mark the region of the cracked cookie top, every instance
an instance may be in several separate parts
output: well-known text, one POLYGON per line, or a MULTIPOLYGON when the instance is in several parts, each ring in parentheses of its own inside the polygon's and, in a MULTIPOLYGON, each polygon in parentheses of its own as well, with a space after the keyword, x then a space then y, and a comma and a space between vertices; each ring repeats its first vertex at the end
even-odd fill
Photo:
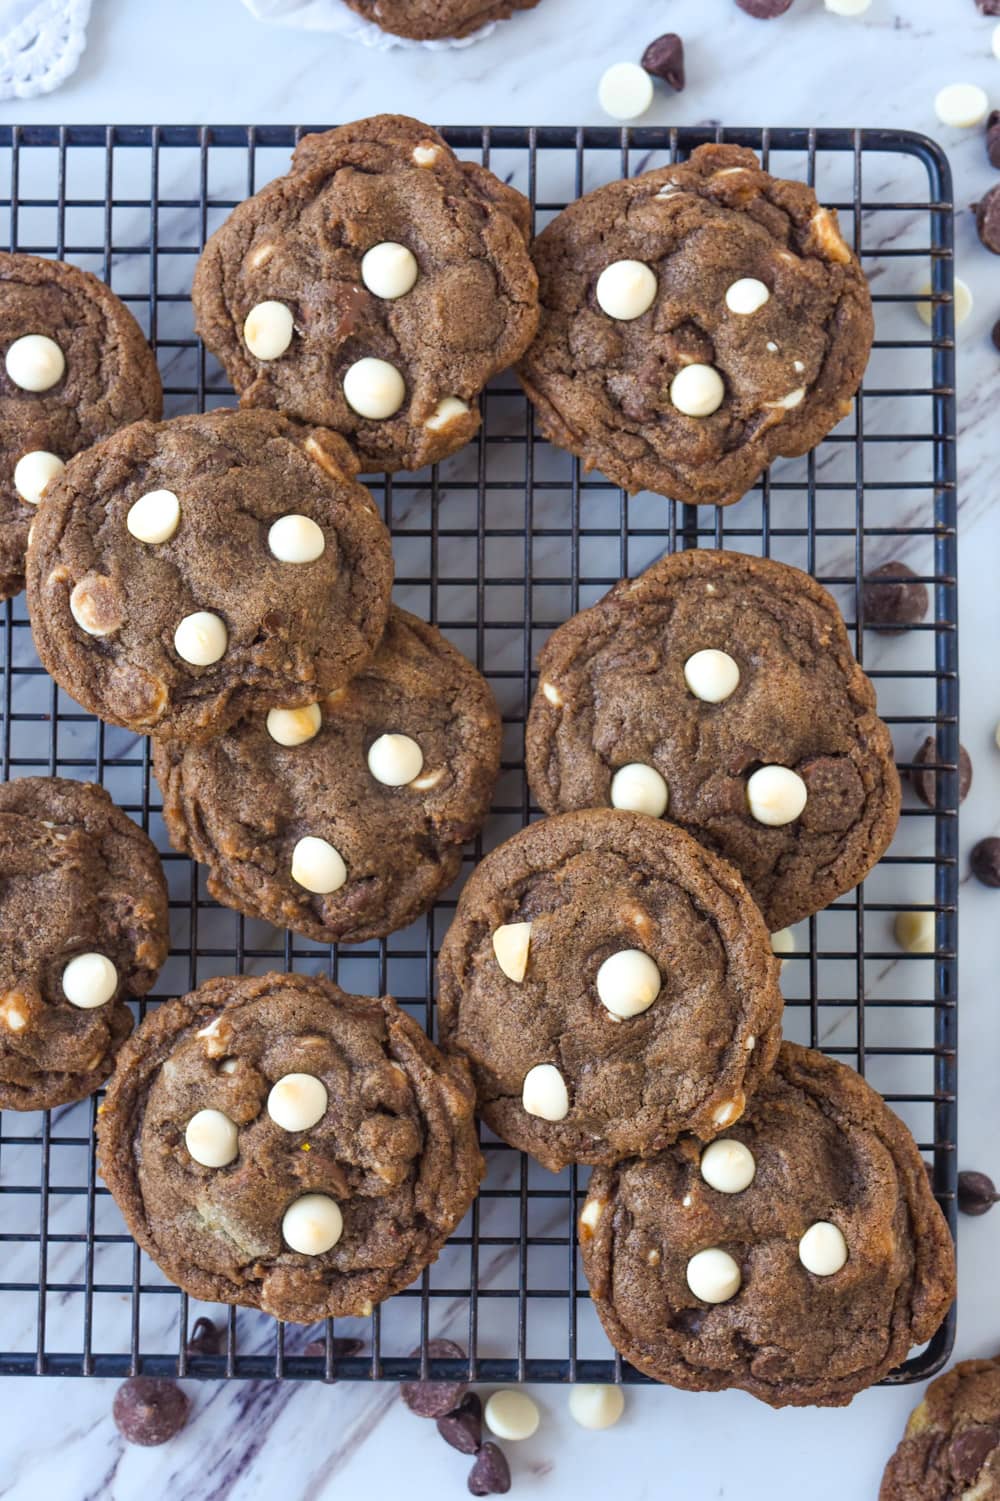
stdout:
POLYGON ((812 914, 858 883, 887 849, 899 821, 900 789, 888 727, 877 717, 874 689, 853 656, 842 617, 832 597, 807 574, 775 561, 722 551, 695 549, 662 558, 634 580, 623 580, 600 601, 556 629, 539 656, 539 682, 526 729, 526 767, 533 794, 546 813, 611 804, 667 817, 739 867, 772 932, 812 914))
POLYGON ((705 145, 687 161, 604 186, 572 204, 544 229, 533 245, 542 311, 540 329, 519 370, 545 435, 632 492, 645 488, 686 503, 729 504, 739 499, 773 458, 809 452, 848 412, 868 360, 873 334, 870 292, 858 262, 840 234, 835 212, 822 208, 806 184, 772 178, 751 151, 733 145, 705 145))

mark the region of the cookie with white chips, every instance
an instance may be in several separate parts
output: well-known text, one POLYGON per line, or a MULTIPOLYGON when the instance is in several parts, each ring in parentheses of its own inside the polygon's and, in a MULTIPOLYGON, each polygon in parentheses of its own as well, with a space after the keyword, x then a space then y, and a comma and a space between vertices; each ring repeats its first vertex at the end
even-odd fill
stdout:
POLYGON ((28 777, 0 784, 0 1109, 43 1110, 87 1097, 105 1081, 134 1022, 126 1000, 144 995, 154 983, 169 949, 167 892, 159 857, 150 839, 97 785, 51 777, 28 777))
POLYGON ((221 736, 199 746, 164 740, 154 746, 154 768, 164 794, 164 817, 173 845, 209 866, 208 889, 220 901, 247 914, 293 929, 319 941, 357 942, 394 931, 426 911, 459 872, 463 845, 475 835, 486 817, 499 767, 501 731, 498 709, 486 680, 434 627, 393 606, 384 638, 369 668, 324 700, 299 709, 279 708, 247 718, 221 736))
POLYGON ((535 822, 483 858, 464 888, 439 957, 439 1026, 442 1045, 469 1060, 477 1088, 480 1114, 493 1131, 555 1172, 570 1162, 610 1163, 630 1154, 652 1152, 690 1130, 709 1140, 737 1120, 774 1059, 780 1039, 782 1000, 767 930, 737 871, 678 829, 640 813, 607 810, 571 813, 535 822))
POLYGON ((570 205, 542 230, 532 249, 540 280, 541 324, 519 371, 545 436, 632 493, 645 488, 683 502, 729 504, 739 499, 773 458, 807 453, 848 413, 866 367, 873 336, 871 296, 859 263, 839 231, 836 213, 820 206, 810 186, 770 176, 749 149, 713 144, 695 149, 689 160, 601 187, 570 205))
POLYGON ((444 1057, 392 998, 352 997, 321 976, 272 974, 216 979, 150 1013, 126 1046, 100 1112, 99 1168, 137 1242, 171 1281, 198 1299, 255 1307, 283 1320, 307 1324, 331 1316, 367 1316, 378 1302, 410 1284, 434 1259, 473 1201, 483 1170, 473 1114, 473 1093, 464 1064, 444 1057))
POLYGON ((138 423, 73 459, 47 491, 36 518, 28 554, 28 602, 37 654, 61 687, 93 714, 138 732, 204 740, 250 712, 305 706, 342 685, 369 663, 387 619, 393 569, 389 536, 368 491, 356 481, 356 460, 343 439, 324 430, 307 429, 275 413, 219 410, 160 423, 138 423))
POLYGON ((708 1147, 690 1137, 646 1161, 633 1160, 593 1173, 577 1225, 584 1266, 597 1312, 612 1344, 635 1368, 660 1381, 689 1390, 740 1388, 772 1406, 845 1405, 861 1390, 880 1380, 937 1330, 955 1297, 955 1256, 948 1225, 934 1200, 923 1160, 907 1127, 855 1071, 810 1049, 784 1042, 772 1073, 763 1080, 741 1119, 708 1147))

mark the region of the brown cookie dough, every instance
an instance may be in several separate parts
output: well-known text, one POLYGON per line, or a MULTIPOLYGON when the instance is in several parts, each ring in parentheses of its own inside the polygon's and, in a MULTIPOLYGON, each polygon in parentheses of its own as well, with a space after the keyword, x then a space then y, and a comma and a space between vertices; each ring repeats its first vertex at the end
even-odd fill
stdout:
POLYGON ((24 588, 24 561, 29 531, 41 489, 70 457, 135 420, 160 418, 163 397, 155 358, 132 314, 99 278, 68 264, 31 255, 0 252, 0 429, 0 598, 7 598, 24 588))
POLYGON ((0 784, 0 1109, 39 1110, 84 1098, 102 1085, 134 1023, 125 999, 144 995, 152 986, 169 949, 167 892, 158 854, 146 834, 114 804, 101 786, 51 777, 28 777, 0 784))
POLYGON ((570 619, 552 635, 539 657, 539 683, 526 730, 526 765, 532 792, 545 812, 616 804, 667 817, 739 867, 772 932, 816 912, 858 883, 885 852, 898 825, 900 789, 889 730, 877 716, 873 686, 854 659, 841 615, 830 595, 808 575, 783 563, 729 552, 697 549, 662 558, 638 578, 621 582, 594 606, 570 619))
POLYGON ((540 0, 345 0, 349 7, 386 32, 411 39, 426 40, 466 37, 490 22, 508 19, 516 11, 534 8, 540 0))
POLYGON ((602 187, 572 204, 541 232, 532 250, 540 281, 542 325, 519 370, 545 436, 631 492, 646 488, 683 502, 729 504, 739 499, 773 458, 809 452, 848 412, 866 365, 874 332, 870 294, 860 266, 840 234, 835 213, 819 207, 811 187, 767 175, 753 152, 737 146, 705 145, 687 161, 602 187))
POLYGON ((878 1501, 997 1501, 1000 1496, 1000 1362, 996 1359, 975 1359, 961 1362, 932 1382, 908 1421, 904 1436, 885 1469, 878 1501))
POLYGON ((192 293, 199 334, 223 365, 244 406, 272 408, 346 434, 368 470, 418 469, 464 446, 479 426, 478 395, 491 377, 520 358, 538 327, 537 280, 527 248, 531 212, 526 200, 479 165, 459 161, 434 129, 403 116, 380 116, 303 138, 293 156, 292 171, 237 207, 208 243, 196 270, 192 293))
POLYGON ((433 627, 393 607, 384 639, 370 667, 322 704, 303 711, 254 716, 201 747, 168 741, 154 746, 154 767, 164 795, 164 818, 174 846, 210 866, 209 891, 224 904, 323 941, 357 942, 401 928, 427 909, 460 871, 463 843, 473 837, 486 817, 499 766, 501 721, 491 691, 477 670, 433 627))
POLYGON ((392 579, 391 541, 368 492, 355 481, 355 460, 343 440, 327 431, 310 431, 276 414, 219 410, 157 424, 139 423, 76 458, 50 487, 36 517, 28 559, 28 602, 38 656, 56 681, 91 713, 139 732, 204 740, 249 712, 303 705, 345 683, 368 663, 385 626, 392 579))
POLYGON ((473 1201, 483 1170, 473 1115, 473 1093, 463 1064, 443 1057, 418 1025, 390 999, 349 996, 323 977, 273 973, 262 977, 217 978, 150 1014, 124 1049, 100 1114, 99 1168, 136 1240, 170 1280, 198 1299, 256 1307, 281 1319, 307 1324, 329 1316, 367 1315, 376 1303, 407 1286, 432 1262, 473 1201))
POLYGON ((884 1376, 937 1330, 955 1296, 954 1250, 944 1218, 933 1198, 923 1162, 908 1130, 858 1074, 814 1051, 784 1043, 773 1072, 763 1081, 739 1122, 707 1150, 690 1137, 645 1163, 634 1160, 594 1172, 578 1227, 584 1267, 598 1314, 611 1342, 637 1369, 658 1380, 693 1391, 739 1387, 771 1405, 841 1405, 884 1376))
POLYGON ((464 888, 439 958, 439 1025, 442 1044, 470 1061, 483 1119, 500 1136, 556 1172, 569 1162, 610 1163, 630 1154, 654 1151, 689 1129, 708 1139, 737 1119, 775 1057, 780 1038, 782 1000, 767 931, 737 872, 677 829, 641 814, 587 810, 533 823, 483 859, 464 888))

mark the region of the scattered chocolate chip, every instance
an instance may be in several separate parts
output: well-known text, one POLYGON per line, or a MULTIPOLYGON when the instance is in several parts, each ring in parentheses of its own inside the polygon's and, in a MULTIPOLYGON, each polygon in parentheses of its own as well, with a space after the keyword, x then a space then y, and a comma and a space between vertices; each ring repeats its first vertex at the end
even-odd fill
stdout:
POLYGON ((685 84, 684 46, 680 35, 668 33, 657 38, 646 47, 641 60, 642 67, 650 74, 661 79, 677 92, 683 91, 685 84))
POLYGON ((992 340, 997 349, 1000 350, 1000 319, 994 325, 992 331, 992 340))
POLYGON ((186 1352, 189 1356, 196 1355, 216 1355, 220 1353, 223 1341, 223 1331, 208 1317, 199 1317, 194 1324, 186 1345, 186 1352))
MULTIPOLYGON (((401 1397, 412 1412, 421 1417, 434 1418, 444 1417, 458 1407, 466 1391, 466 1382, 437 1382, 428 1380, 402 1383, 400 1389, 401 1397)), ((466 1359, 466 1353, 459 1345, 449 1340, 437 1339, 428 1341, 427 1354, 429 1359, 466 1359)), ((413 1358, 420 1358, 421 1352, 419 1347, 410 1353, 413 1358)))
POLYGON ((1000 888, 1000 838, 990 836, 979 841, 972 850, 970 858, 970 867, 973 875, 984 885, 994 888, 1000 888))
POLYGON ((144 1446, 158 1446, 170 1440, 185 1426, 190 1408, 189 1398, 176 1383, 166 1379, 138 1376, 129 1378, 118 1388, 113 1403, 113 1419, 119 1431, 127 1442, 144 1446))
POLYGON ((966 1215, 979 1216, 988 1212, 1000 1197, 991 1178, 986 1174, 976 1171, 961 1171, 958 1176, 958 1184, 957 1199, 959 1210, 966 1215))
POLYGON ((981 13, 986 16, 1000 16, 1000 0, 976 0, 976 3, 981 13))
MULTIPOLYGON (((356 1338, 334 1336, 332 1340, 332 1353, 334 1361, 360 1353, 363 1348, 363 1341, 356 1338)), ((303 1354, 312 1357, 326 1358, 327 1341, 323 1338, 310 1341, 303 1348, 303 1354)))
POLYGON ((992 110, 987 118, 985 132, 986 151, 991 165, 1000 170, 1000 110, 992 110))
POLYGON ((927 588, 906 564, 893 559, 872 572, 862 585, 864 624, 887 627, 885 634, 898 632, 923 620, 929 610, 929 596, 927 588))
POLYGON ((462 1453, 473 1455, 478 1453, 482 1443, 482 1403, 477 1394, 469 1391, 454 1411, 437 1420, 437 1430, 448 1444, 462 1453))
POLYGON ((791 6, 794 0, 736 0, 738 7, 750 16, 759 19, 773 19, 787 12, 791 6))
POLYGON ((954 1436, 948 1446, 948 1460, 954 1479, 965 1486, 975 1481, 989 1456, 1000 1442, 1000 1427, 992 1424, 975 1424, 962 1430, 954 1436))
POLYGON ((1000 254, 1000 184, 991 189, 975 206, 977 232, 984 247, 995 254, 1000 254))
MULTIPOLYGON (((925 806, 932 809, 936 808, 936 787, 938 772, 919 769, 927 765, 938 763, 937 743, 934 736, 928 736, 914 757, 914 766, 910 773, 910 778, 914 791, 925 806)), ((965 747, 960 745, 958 765, 958 802, 963 803, 972 785, 973 775, 972 764, 965 747)))
POLYGON ((487 1441, 480 1450, 475 1463, 468 1477, 468 1489, 473 1496, 481 1497, 496 1494, 506 1494, 511 1488, 511 1478, 509 1466, 505 1456, 496 1444, 487 1441))

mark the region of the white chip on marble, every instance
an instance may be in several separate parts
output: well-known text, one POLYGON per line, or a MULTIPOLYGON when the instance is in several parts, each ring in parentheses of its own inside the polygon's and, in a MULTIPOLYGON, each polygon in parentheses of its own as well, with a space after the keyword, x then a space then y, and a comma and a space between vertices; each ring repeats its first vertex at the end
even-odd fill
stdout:
POLYGON ((272 524, 268 533, 268 545, 271 552, 278 561, 290 564, 305 564, 313 562, 322 556, 325 550, 326 540, 322 529, 312 518, 299 514, 289 514, 281 517, 272 524))
POLYGON ((127 514, 126 525, 130 534, 141 542, 152 545, 161 544, 171 539, 178 528, 180 517, 180 504, 177 495, 168 489, 156 489, 146 493, 133 503, 127 514))
POLYGON ((684 669, 685 682, 690 692, 701 701, 716 704, 728 699, 739 685, 740 671, 737 663, 727 652, 709 648, 697 651, 685 662, 684 669))
POLYGON ((756 1171, 756 1164, 753 1154, 744 1143, 731 1139, 720 1139, 711 1143, 703 1152, 700 1159, 700 1170, 703 1178, 713 1189, 726 1194, 740 1194, 753 1182, 756 1171))
POLYGON ((369 750, 367 759, 369 770, 377 782, 390 787, 399 787, 407 785, 420 775, 424 762, 423 752, 417 742, 406 734, 388 733, 376 738, 369 750))
POLYGON ((791 823, 800 816, 807 803, 807 790, 805 782, 794 770, 777 765, 768 765, 754 772, 747 782, 747 795, 750 814, 759 822, 767 826, 776 827, 791 823))
POLYGON ((341 888, 347 880, 347 869, 342 856, 329 842, 317 836, 305 836, 296 843, 293 851, 291 865, 291 877, 295 882, 314 894, 329 894, 341 888))
POLYGON ((408 293, 416 282, 419 271, 417 260, 409 248, 396 242, 382 242, 371 247, 362 258, 361 267, 362 280, 369 291, 381 299, 394 300, 408 293))
POLYGON ((598 98, 601 108, 614 119, 629 120, 637 118, 647 111, 653 100, 653 82, 646 70, 633 62, 621 62, 612 65, 603 73, 598 86, 598 98))
POLYGON ((848 1260, 848 1250, 845 1238, 840 1228, 830 1222, 820 1221, 810 1226, 799 1241, 799 1257, 805 1269, 818 1276, 830 1276, 841 1270, 848 1260))
POLYGON ((601 1002, 610 1013, 619 1018, 630 1018, 647 1010, 656 1000, 662 985, 660 972, 651 957, 641 950, 630 949, 618 951, 603 961, 597 972, 596 987, 601 1002))
POLYGON ((340 1240, 343 1230, 343 1218, 339 1205, 330 1197, 317 1193, 310 1193, 294 1201, 285 1212, 282 1221, 282 1235, 290 1249, 303 1255, 321 1255, 333 1248, 340 1240))
POLYGON ((871 6, 873 0, 824 0, 826 9, 834 14, 845 17, 854 17, 865 13, 871 6))
POLYGON ((986 118, 990 107, 988 95, 979 85, 968 83, 956 83, 942 88, 935 97, 934 108, 939 121, 946 126, 957 128, 970 128, 980 124, 986 118))
POLYGON ((616 1385, 588 1384, 578 1384, 571 1388, 568 1401, 569 1414, 581 1427, 591 1430, 601 1430, 611 1427, 619 1421, 624 1412, 625 1400, 622 1388, 616 1385))
POLYGON ((448 396, 440 400, 431 415, 426 419, 425 426, 430 431, 441 431, 454 421, 470 413, 471 409, 469 404, 460 398, 453 396, 448 396))
POLYGON ((936 931, 935 914, 931 911, 902 911, 897 913, 894 922, 894 935, 898 944, 908 953, 931 953, 935 951, 936 931))
POLYGON ((203 1166, 211 1168, 225 1167, 235 1160, 238 1154, 238 1134, 236 1125, 227 1115, 216 1109, 201 1109, 189 1119, 185 1133, 185 1144, 192 1159, 203 1166))
POLYGON ((699 1300, 712 1304, 727 1302, 738 1292, 741 1285, 741 1271, 734 1259, 724 1250, 717 1248, 708 1248, 697 1253, 689 1260, 686 1271, 686 1280, 691 1291, 699 1300))
POLYGON ((525 976, 530 946, 531 922, 522 921, 501 925, 492 934, 492 946, 497 962, 502 972, 515 983, 521 983, 525 976))
POLYGON ((209 666, 220 660, 226 652, 228 641, 228 633, 226 625, 218 615, 207 611, 197 611, 183 618, 174 632, 174 646, 178 656, 187 663, 198 666, 209 666))
POLYGON ((313 703, 300 708, 274 708, 268 711, 266 719, 266 727, 269 735, 277 743, 286 747, 295 747, 306 743, 315 737, 321 727, 322 717, 318 703, 313 703))
POLYGON ((32 505, 38 505, 46 488, 51 481, 63 473, 66 464, 56 455, 46 450, 34 450, 23 455, 15 465, 13 477, 15 490, 20 498, 25 502, 32 505))
MULTIPOLYGON (((973 307, 973 295, 970 288, 961 278, 954 277, 954 298, 953 305, 955 327, 961 326, 969 316, 973 307)), ((916 304, 918 315, 927 326, 931 326, 933 321, 934 304, 930 301, 921 301, 916 304)), ((932 284, 928 281, 922 284, 918 291, 921 298, 929 298, 932 293, 932 284)))
POLYGON ((59 345, 47 335, 30 334, 14 340, 8 348, 5 358, 6 371, 11 381, 21 389, 34 393, 45 392, 57 384, 65 372, 65 357, 59 345))
POLYGON ((540 1420, 539 1410, 533 1399, 524 1392, 510 1389, 504 1389, 491 1394, 484 1407, 483 1416, 487 1427, 496 1437, 509 1441, 520 1441, 530 1438, 537 1431, 540 1420))
POLYGON ((118 987, 118 972, 111 960, 99 952, 87 952, 77 956, 66 965, 62 973, 62 988, 67 1000, 73 1005, 82 1009, 92 1009, 102 1006, 112 999, 118 987))
POLYGON ((349 406, 362 417, 371 420, 384 420, 395 414, 403 404, 405 397, 405 385, 402 375, 394 366, 383 360, 369 356, 358 360, 347 369, 343 381, 344 396, 349 406))
POLYGON ((305 1073, 296 1072, 284 1075, 275 1082, 268 1095, 267 1112, 273 1122, 287 1132, 297 1132, 307 1130, 316 1125, 326 1112, 328 1101, 328 1093, 322 1081, 315 1076, 305 1073))
POLYGON ((595 288, 595 297, 602 310, 610 317, 619 321, 631 321, 642 315, 652 306, 657 294, 657 278, 649 266, 637 260, 625 259, 611 263, 600 273, 595 288))
POLYGON ((290 309, 283 303, 273 300, 266 300, 253 307, 245 320, 243 330, 244 340, 249 350, 258 360, 269 361, 281 357, 291 344, 294 330, 293 317, 290 309))
POLYGON ((655 818, 662 817, 668 807, 669 795, 668 785, 658 770, 643 763, 628 763, 617 770, 612 779, 610 789, 611 804, 615 808, 644 813, 655 818))
POLYGON ((725 388, 722 378, 714 367, 698 363, 693 363, 682 368, 673 379, 670 389, 670 400, 674 407, 686 415, 702 418, 712 415, 721 405, 725 396, 725 388))
POLYGON ((771 293, 766 284, 756 278, 748 277, 739 279, 730 285, 725 296, 726 305, 732 313, 744 316, 749 316, 755 313, 769 301, 771 293))
POLYGON ((522 1088, 522 1106, 528 1114, 548 1121, 557 1122, 563 1120, 569 1114, 570 1104, 566 1083, 560 1070, 554 1064, 544 1063, 533 1066, 525 1076, 522 1088))

